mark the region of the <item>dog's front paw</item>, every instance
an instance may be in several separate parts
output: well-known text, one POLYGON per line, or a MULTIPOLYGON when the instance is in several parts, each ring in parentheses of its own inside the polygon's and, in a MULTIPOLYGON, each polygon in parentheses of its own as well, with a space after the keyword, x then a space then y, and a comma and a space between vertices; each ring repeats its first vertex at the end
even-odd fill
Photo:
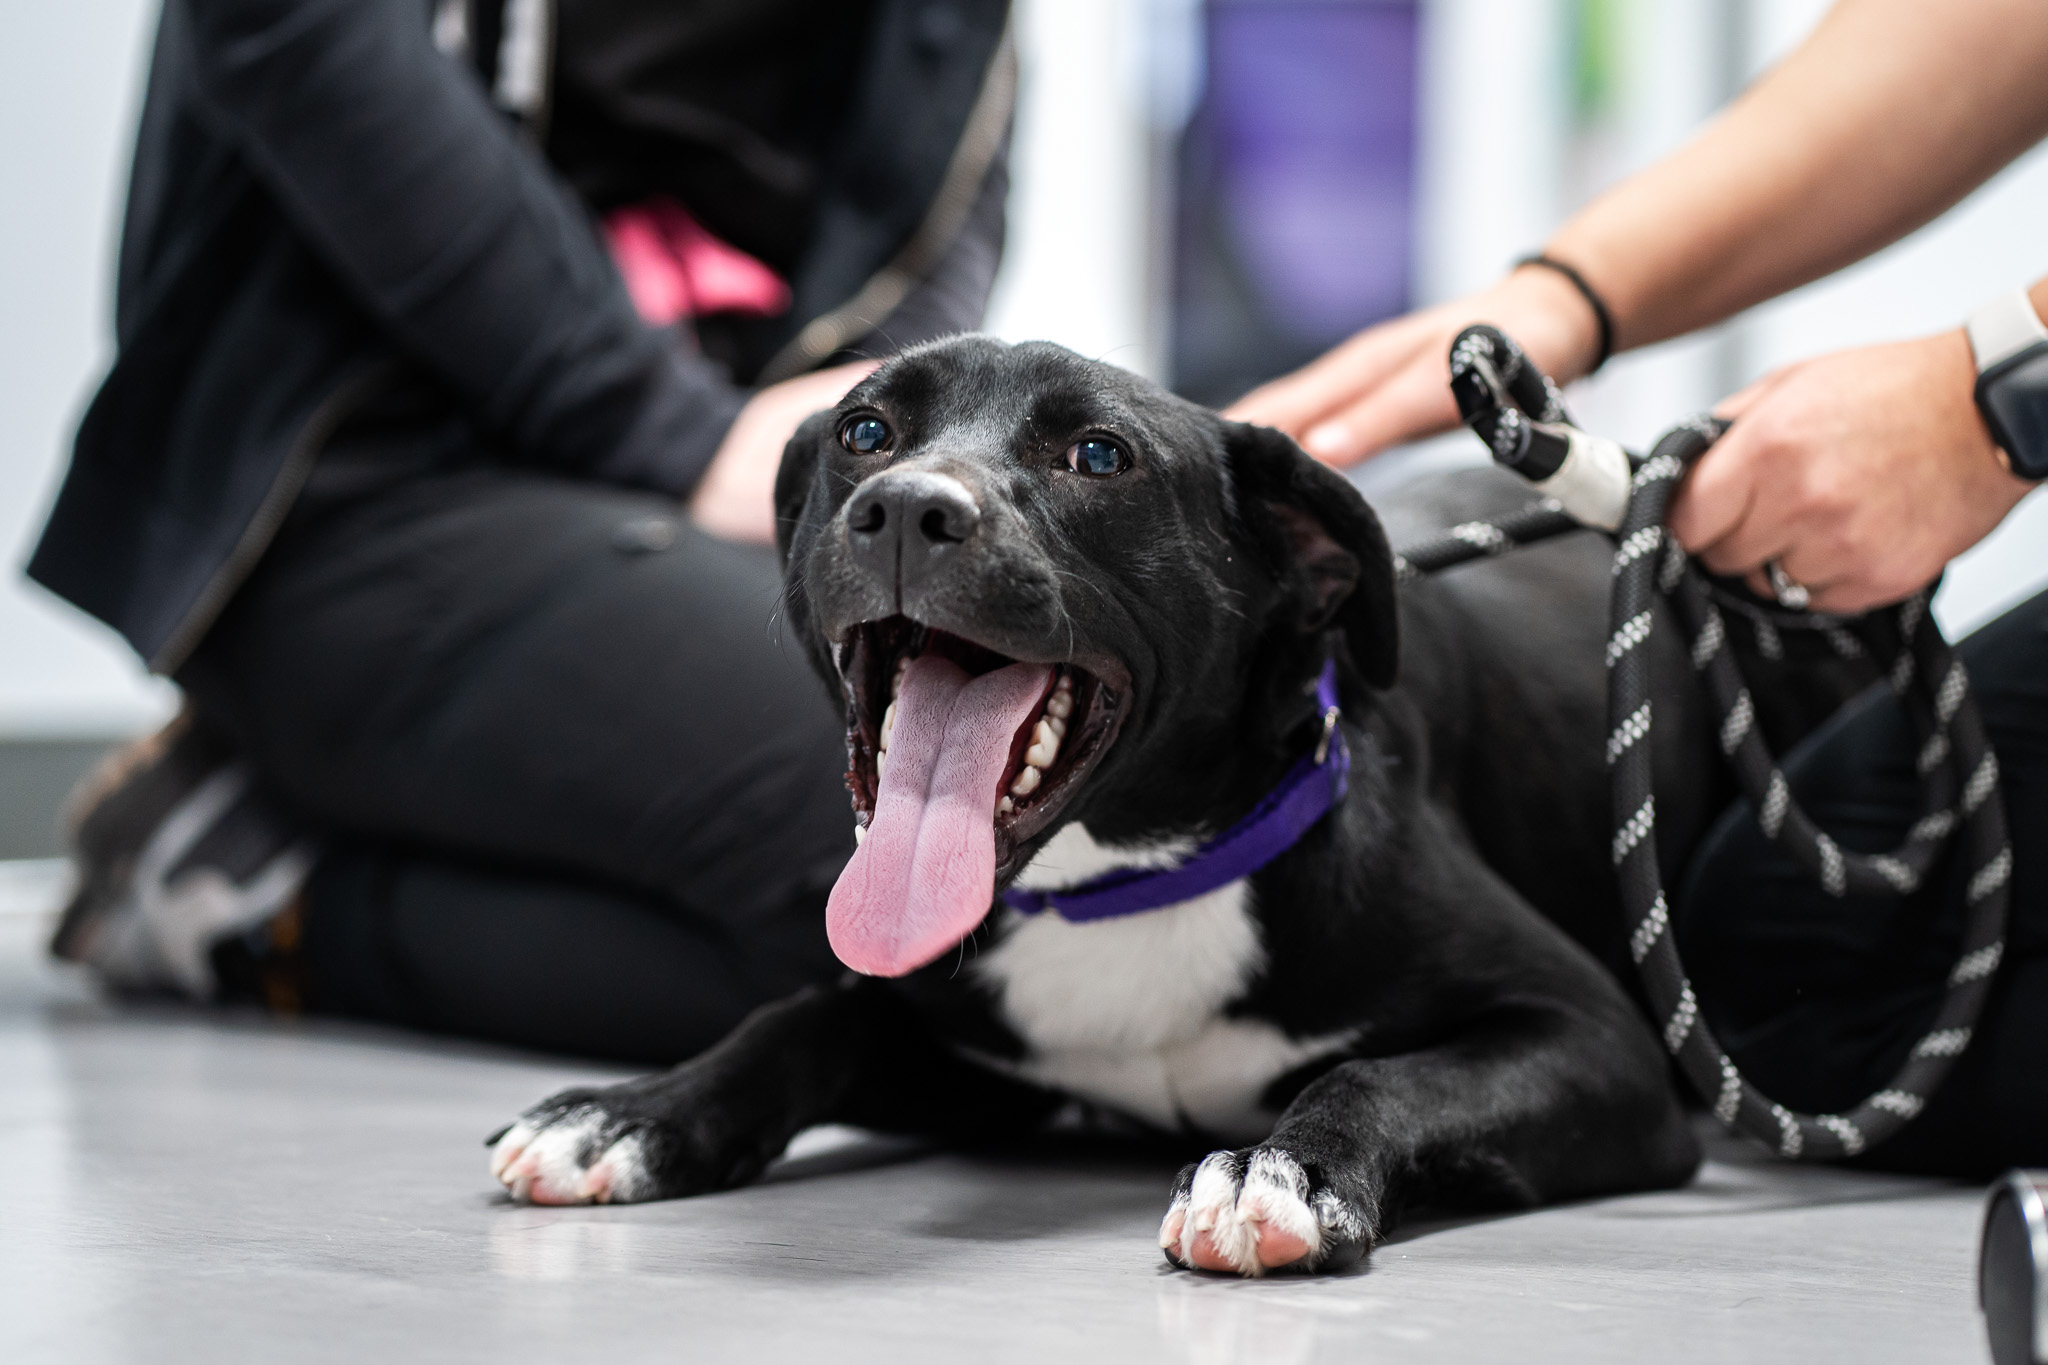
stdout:
POLYGON ((1233 1152, 1217 1151, 1181 1172, 1160 1231, 1160 1245, 1175 1266, 1256 1276, 1278 1269, 1313 1271, 1337 1269, 1355 1262, 1369 1246, 1371 1235, 1367 1216, 1306 1170, 1292 1155, 1272 1147, 1256 1147, 1233 1152))
POLYGON ((607 1106, 602 1091, 569 1091, 533 1107, 490 1141, 490 1169, 517 1201, 555 1205, 641 1201, 669 1195, 656 1175, 655 1148, 660 1141, 647 1117, 622 1114, 607 1106))
POLYGON ((755 1178, 786 1145, 789 1133, 739 1102, 691 1063, 667 1073, 605 1088, 567 1090, 535 1106, 489 1141, 491 1174, 519 1201, 546 1204, 622 1203, 674 1198, 732 1188, 755 1178))

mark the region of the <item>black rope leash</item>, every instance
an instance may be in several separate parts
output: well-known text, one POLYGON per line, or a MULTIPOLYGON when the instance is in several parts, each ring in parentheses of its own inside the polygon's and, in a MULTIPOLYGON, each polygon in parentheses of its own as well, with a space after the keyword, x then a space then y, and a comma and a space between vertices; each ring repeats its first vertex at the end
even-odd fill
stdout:
POLYGON ((1919 1114, 1970 1041, 2003 952, 2012 863, 1997 765, 1966 677, 1928 613, 1928 591, 1861 618, 1761 609, 1716 587, 1665 531, 1664 516, 1682 475, 1726 429, 1706 417, 1674 427, 1642 462, 1571 425, 1555 386, 1498 330, 1480 325, 1461 332, 1451 351, 1452 388, 1467 423, 1501 462, 1553 495, 1499 520, 1466 523, 1396 556, 1397 574, 1409 579, 1591 525, 1617 536, 1607 664, 1609 678, 1607 760, 1611 772, 1615 829, 1612 845, 1633 956, 1670 1053, 1721 1122, 1790 1159, 1834 1159, 1853 1155, 1892 1136, 1919 1114), (1904 896, 1920 886, 1952 837, 1961 836, 1970 868, 1962 946, 1935 1019, 1889 1083, 1843 1114, 1801 1114, 1772 1101, 1744 1077, 1711 1033, 1676 949, 1657 857, 1652 761, 1649 645, 1656 595, 1668 597, 1690 639, 1690 656, 1720 714, 1719 742, 1765 833, 1831 895, 1904 896), (1744 616, 1766 657, 1780 656, 1782 630, 1812 631, 1843 657, 1871 656, 1905 705, 1919 742, 1916 767, 1924 785, 1921 814, 1898 849, 1874 856, 1845 851, 1799 807, 1757 727, 1754 703, 1728 645, 1730 608, 1744 616))

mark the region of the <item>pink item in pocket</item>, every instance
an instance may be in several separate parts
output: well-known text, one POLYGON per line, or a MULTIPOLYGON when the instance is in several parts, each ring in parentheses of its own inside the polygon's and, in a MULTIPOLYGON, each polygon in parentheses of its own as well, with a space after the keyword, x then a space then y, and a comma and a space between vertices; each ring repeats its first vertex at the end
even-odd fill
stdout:
POLYGON ((665 326, 685 318, 723 312, 762 316, 780 315, 792 304, 788 285, 765 264, 714 236, 673 199, 660 198, 614 210, 603 220, 608 245, 637 311, 650 325, 665 326))

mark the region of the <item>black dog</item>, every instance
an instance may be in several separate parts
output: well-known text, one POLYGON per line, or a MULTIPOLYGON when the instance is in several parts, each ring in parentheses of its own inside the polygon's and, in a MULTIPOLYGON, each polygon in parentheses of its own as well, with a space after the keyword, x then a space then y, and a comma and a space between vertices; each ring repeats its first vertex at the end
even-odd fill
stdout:
MULTIPOLYGON (((1410 1206, 1503 1207, 1682 1183, 1699 1158, 1658 1041, 1602 959, 1625 964, 1611 871, 1603 705, 1610 545, 1589 532, 1399 588, 1382 525, 1352 486, 1272 430, 1228 422, 1149 383, 1055 347, 968 337, 907 352, 806 424, 787 449, 776 491, 788 618, 847 711, 854 809, 866 841, 834 893, 828 921, 836 950, 863 974, 762 1009, 715 1049, 663 1075, 605 1089, 565 1092, 530 1111, 495 1143, 493 1169, 518 1197, 547 1202, 665 1199, 749 1181, 805 1126, 827 1121, 960 1138, 1026 1129, 1075 1102, 1224 1146, 1180 1176, 1160 1236, 1175 1263, 1254 1274, 1271 1267, 1330 1268, 1355 1260, 1410 1206), (1335 658, 1349 792, 1289 848, 1251 875, 1172 906, 1084 924, 990 906, 1003 886, 1067 887, 1110 869, 1169 865, 1252 810, 1306 756, 1332 741, 1314 683, 1335 658)), ((1721 800, 1711 729, 1672 630, 1660 631, 1659 771, 1698 778, 1657 799, 1668 861, 1679 858, 1721 800)), ((1419 533, 1528 502, 1512 476, 1478 470, 1389 506, 1419 533)))

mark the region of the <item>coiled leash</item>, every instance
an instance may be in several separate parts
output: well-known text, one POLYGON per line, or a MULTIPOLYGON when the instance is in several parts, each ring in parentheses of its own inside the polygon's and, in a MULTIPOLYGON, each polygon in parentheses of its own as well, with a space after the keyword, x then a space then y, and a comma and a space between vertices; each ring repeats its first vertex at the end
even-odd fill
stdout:
POLYGON ((1607 662, 1610 766, 1615 826, 1611 852, 1619 879, 1631 951, 1669 1051, 1722 1123, 1792 1159, 1834 1159, 1853 1155, 1895 1134, 1921 1111, 1970 1041, 2003 951, 2012 864, 1996 761, 1961 666, 1928 613, 1929 591, 1857 619, 1762 607, 1710 580, 1664 530, 1665 511, 1682 475, 1727 428, 1715 419, 1697 418, 1666 432, 1645 461, 1572 425, 1556 388, 1499 330, 1481 324, 1461 333, 1451 348, 1451 384, 1465 420, 1500 463, 1525 475, 1546 498, 1504 518, 1465 524, 1396 556, 1397 574, 1408 579, 1591 525, 1617 537, 1607 662), (1887 1085, 1842 1114, 1801 1114, 1772 1101, 1743 1076, 1708 1028, 1675 946, 1655 845, 1649 652, 1657 593, 1669 599, 1691 640, 1690 656, 1720 714, 1719 742, 1765 833, 1831 895, 1907 895, 1919 887, 1952 836, 1960 835, 1970 867, 1962 948, 1934 1022, 1887 1085), (1765 657, 1782 657, 1781 630, 1815 631, 1842 657, 1873 657, 1908 710, 1919 744, 1916 767, 1924 786, 1921 815, 1893 852, 1869 856, 1844 850, 1798 806, 1758 730, 1752 699, 1727 643, 1731 613, 1745 619, 1765 657))

